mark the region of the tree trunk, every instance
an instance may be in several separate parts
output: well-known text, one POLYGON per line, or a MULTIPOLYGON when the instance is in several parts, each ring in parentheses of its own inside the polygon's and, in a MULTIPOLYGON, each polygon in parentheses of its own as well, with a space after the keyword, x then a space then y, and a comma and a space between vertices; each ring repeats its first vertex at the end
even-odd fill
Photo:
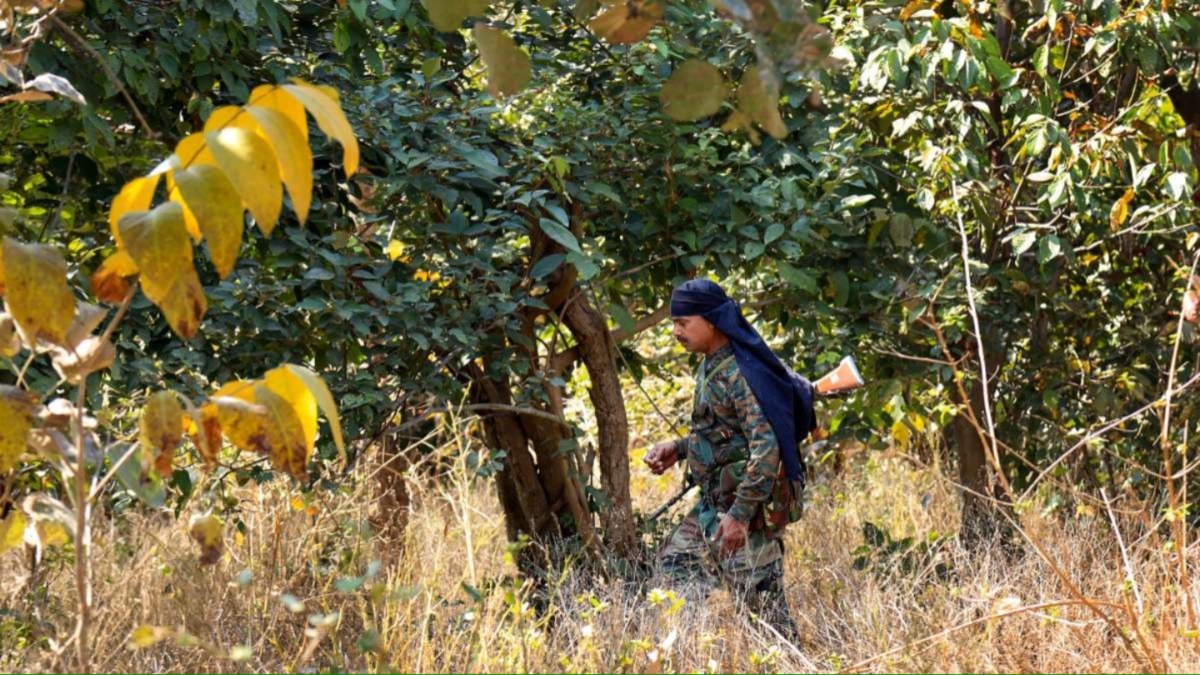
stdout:
POLYGON ((377 454, 378 467, 375 471, 376 497, 373 501, 370 516, 370 523, 375 533, 386 541, 391 541, 397 545, 387 547, 388 552, 402 550, 404 535, 409 519, 411 501, 405 474, 409 466, 409 462, 406 452, 407 444, 402 442, 392 433, 384 433, 380 439, 377 454))
POLYGON ((964 409, 957 414, 952 424, 952 431, 958 454, 958 480, 963 489, 961 519, 961 531, 964 541, 976 540, 989 529, 988 524, 991 519, 990 503, 980 495, 992 496, 993 492, 989 472, 986 446, 977 424, 983 417, 983 384, 977 380, 971 387, 968 401, 961 402, 970 409, 964 409))
POLYGON ((589 395, 596 412, 598 431, 599 458, 602 488, 609 502, 604 518, 606 542, 615 553, 624 558, 634 558, 639 550, 639 541, 632 510, 628 453, 629 429, 621 386, 615 362, 615 345, 604 316, 594 309, 585 296, 579 294, 568 302, 563 318, 576 340, 580 356, 587 367, 591 383, 589 395))

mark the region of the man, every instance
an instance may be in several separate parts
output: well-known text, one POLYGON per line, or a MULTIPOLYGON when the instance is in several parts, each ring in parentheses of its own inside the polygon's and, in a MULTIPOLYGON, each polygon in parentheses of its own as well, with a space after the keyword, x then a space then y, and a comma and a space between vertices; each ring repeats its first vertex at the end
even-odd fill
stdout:
POLYGON ((742 315, 739 306, 716 284, 707 280, 692 280, 676 288, 670 305, 675 337, 689 352, 706 355, 697 376, 691 431, 687 437, 655 445, 644 459, 655 474, 661 474, 681 460, 701 490, 700 501, 670 537, 657 558, 657 573, 704 593, 723 583, 747 601, 755 612, 787 637, 794 637, 794 629, 782 591, 783 557, 782 533, 787 524, 798 520, 805 470, 797 446, 815 425, 810 386, 784 366, 742 315))

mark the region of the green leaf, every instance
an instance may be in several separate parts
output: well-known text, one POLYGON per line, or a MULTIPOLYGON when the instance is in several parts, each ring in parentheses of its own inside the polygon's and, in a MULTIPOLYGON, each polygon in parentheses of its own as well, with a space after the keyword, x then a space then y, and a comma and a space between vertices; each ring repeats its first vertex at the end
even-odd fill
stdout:
POLYGON ((1011 242, 1013 247, 1014 255, 1020 256, 1030 250, 1037 241, 1037 236, 1036 232, 1029 230, 1025 230, 1012 235, 1011 242))
POLYGON ((780 276, 789 284, 801 290, 815 294, 819 291, 816 279, 807 272, 797 268, 787 263, 781 261, 777 263, 780 276))
POLYGON ((552 254, 541 259, 534 265, 531 271, 531 275, 533 279, 538 280, 548 275, 557 269, 562 264, 566 257, 564 254, 552 254))
POLYGON ((631 335, 637 325, 629 310, 619 303, 613 303, 609 305, 609 312, 619 327, 631 335))
POLYGON ((569 251, 582 255, 582 250, 577 239, 574 234, 563 225, 553 220, 543 218, 539 220, 539 226, 546 235, 569 251))
POLYGON ((772 223, 767 229, 763 240, 765 244, 769 244, 780 238, 784 234, 785 230, 784 226, 779 223, 772 223))
POLYGON ((673 119, 685 122, 695 121, 716 114, 728 93, 728 88, 719 70, 707 62, 699 59, 689 59, 680 65, 672 74, 661 90, 660 100, 664 113, 673 119))
POLYGON ((1052 234, 1040 239, 1038 243, 1039 244, 1037 256, 1037 260, 1039 264, 1043 264, 1059 256, 1062 252, 1062 243, 1057 235, 1052 234))
POLYGON ((567 255, 566 261, 576 267, 581 280, 589 280, 599 275, 601 269, 589 258, 581 253, 572 252, 567 255))
POLYGON ((1190 195, 1190 178, 1186 173, 1180 172, 1176 172, 1167 177, 1167 193, 1175 200, 1183 200, 1186 196, 1190 195))
POLYGON ((768 247, 760 241, 748 241, 742 251, 746 258, 746 260, 753 260, 764 253, 763 252, 768 247))
POLYGON ((850 291, 849 279, 845 273, 840 270, 836 270, 829 275, 829 279, 830 285, 827 293, 836 306, 842 307, 846 305, 849 299, 850 291))
POLYGON ((905 214, 900 213, 892 215, 889 225, 889 234, 894 244, 902 249, 911 246, 913 238, 915 233, 915 229, 911 218, 905 214))

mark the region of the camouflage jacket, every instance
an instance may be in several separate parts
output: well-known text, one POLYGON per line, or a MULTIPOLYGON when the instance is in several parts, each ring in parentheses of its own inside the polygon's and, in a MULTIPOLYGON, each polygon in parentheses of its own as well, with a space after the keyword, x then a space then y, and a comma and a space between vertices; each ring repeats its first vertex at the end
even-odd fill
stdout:
POLYGON ((701 489, 701 510, 710 509, 728 513, 736 519, 750 524, 752 530, 764 530, 768 536, 777 536, 788 523, 798 521, 800 504, 793 496, 799 487, 787 479, 782 466, 777 438, 753 391, 740 371, 731 346, 727 345, 705 358, 698 375, 693 404, 692 426, 689 435, 676 442, 680 460, 686 460, 688 471, 701 489))

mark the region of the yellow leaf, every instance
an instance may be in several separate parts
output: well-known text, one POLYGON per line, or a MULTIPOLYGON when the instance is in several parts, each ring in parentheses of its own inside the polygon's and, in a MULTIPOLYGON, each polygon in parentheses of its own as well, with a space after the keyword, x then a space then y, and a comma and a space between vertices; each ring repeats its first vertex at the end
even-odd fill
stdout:
POLYGON ((144 624, 134 629, 131 634, 129 640, 130 646, 136 649, 142 649, 150 647, 159 642, 172 636, 173 632, 169 629, 161 627, 144 624))
POLYGON ((215 564, 219 561, 224 549, 223 534, 223 524, 220 519, 210 513, 206 515, 196 515, 191 518, 189 525, 189 533, 201 548, 201 554, 198 561, 203 565, 215 564))
POLYGON ((182 208, 177 202, 169 201, 161 204, 151 211, 129 213, 123 218, 120 227, 128 252, 141 271, 142 288, 151 301, 158 305, 174 331, 185 339, 193 337, 206 310, 206 299, 192 261, 192 245, 184 223, 182 208))
POLYGON ((737 92, 740 110, 773 137, 779 139, 786 137, 788 132, 785 124, 780 115, 778 104, 779 98, 779 85, 777 77, 761 65, 756 65, 747 69, 737 92))
POLYGON ((305 423, 300 420, 291 402, 262 384, 255 387, 255 402, 266 409, 266 423, 258 451, 267 455, 271 463, 275 468, 288 474, 302 482, 307 481, 308 443, 304 435, 305 423))
POLYGON ((243 218, 241 201, 236 190, 223 171, 211 165, 195 165, 188 169, 172 172, 171 178, 176 187, 172 192, 172 199, 182 205, 185 222, 194 239, 198 239, 197 234, 207 241, 208 250, 220 277, 224 280, 231 272, 236 262, 243 238, 243 218))
POLYGON ((343 165, 347 175, 353 175, 358 171, 359 157, 359 147, 352 128, 338 102, 321 89, 295 79, 293 84, 283 85, 284 89, 298 100, 313 117, 321 131, 341 144, 343 149, 343 165))
POLYGON ((26 447, 28 434, 31 427, 34 406, 38 399, 31 393, 12 386, 0 385, 0 476, 7 474, 11 469, 15 468, 26 447))
POLYGON ((66 279, 67 265, 58 250, 47 245, 21 243, 5 236, 0 253, 5 276, 5 293, 9 311, 29 345, 41 339, 56 344, 63 344, 75 314, 76 301, 66 279))
POLYGON ((487 11, 492 0, 422 0, 431 24, 441 32, 451 32, 459 30, 463 21, 469 17, 483 15, 487 11))
POLYGON ((282 88, 276 85, 260 85, 253 90, 247 102, 248 106, 270 109, 279 113, 295 125, 307 145, 308 139, 308 127, 304 107, 297 99, 282 88))
POLYGON ((282 186, 277 159, 270 145, 259 134, 237 127, 226 127, 220 131, 206 133, 207 145, 215 158, 218 166, 222 169, 239 194, 264 234, 270 234, 278 220, 282 209, 282 186))
POLYGON ((22 503, 22 510, 33 520, 33 528, 27 528, 24 537, 27 543, 43 548, 59 546, 68 542, 72 539, 75 523, 75 514, 57 499, 43 493, 35 493, 25 498, 22 503))
POLYGON ((121 236, 119 230, 119 221, 126 214, 133 211, 143 211, 149 209, 153 196, 159 181, 159 177, 156 173, 152 175, 135 179, 124 185, 114 201, 110 210, 109 219, 110 228, 113 236, 119 247, 123 247, 121 236))
POLYGON ((530 56, 518 47, 512 37, 501 30, 489 27, 482 23, 475 23, 472 34, 488 73, 487 84, 489 92, 495 99, 503 99, 518 93, 529 84, 532 73, 530 56))
POLYGON ((1134 190, 1131 188, 1126 190, 1122 197, 1113 204, 1110 214, 1110 226, 1112 230, 1117 230, 1125 223, 1129 215, 1129 206, 1134 197, 1134 190))
POLYGON ((311 452, 316 433, 315 404, 325 416, 330 426, 334 443, 344 461, 346 453, 338 409, 329 388, 321 377, 306 367, 290 364, 286 364, 266 373, 265 380, 266 386, 290 401, 296 409, 299 418, 304 426, 305 436, 309 441, 308 448, 311 452), (308 397, 294 391, 300 388, 307 392, 308 397))
POLYGON ((894 441, 901 447, 906 447, 908 444, 911 437, 911 432, 908 426, 903 423, 903 421, 896 421, 891 428, 891 433, 894 441))
POLYGON ((677 67, 661 90, 660 100, 664 113, 678 121, 695 121, 716 114, 728 93, 724 78, 716 67, 701 59, 688 59, 677 67))
POLYGON ((126 251, 119 250, 104 261, 91 277, 91 283, 93 294, 101 301, 114 303, 121 302, 129 291, 130 285, 126 278, 137 274, 137 267, 133 260, 126 251))
POLYGON ((299 423, 305 443, 305 453, 311 453, 314 447, 317 430, 317 403, 313 394, 300 377, 286 366, 281 366, 266 372, 263 383, 266 388, 287 402, 292 408, 299 423))
POLYGON ((213 110, 205 122, 203 129, 205 133, 218 132, 226 128, 234 127, 247 128, 238 123, 246 119, 241 106, 222 106, 213 110))
POLYGON ((164 478, 169 478, 172 471, 172 462, 175 451, 181 443, 183 434, 183 410, 177 395, 171 390, 156 392, 148 399, 140 421, 140 440, 143 446, 155 451, 155 470, 164 478))
POLYGON ((208 145, 206 132, 191 134, 183 138, 177 145, 174 154, 179 158, 180 168, 188 168, 200 164, 217 165, 216 159, 208 145))
POLYGON ((280 172, 300 224, 304 226, 311 206, 313 185, 312 181, 313 159, 307 140, 291 120, 273 109, 251 106, 246 109, 261 135, 265 136, 275 150, 280 172))
POLYGON ((23 543, 25 529, 27 524, 27 520, 23 513, 19 510, 13 509, 3 521, 0 521, 0 555, 19 546, 23 543))
POLYGON ((405 254, 407 247, 403 242, 396 240, 391 240, 386 248, 386 253, 389 259, 393 261, 409 262, 410 258, 405 254))
MULTIPOLYGON (((290 401, 266 386, 262 381, 235 381, 222 386, 213 396, 213 401, 217 406, 221 428, 232 444, 241 449, 266 455, 274 467, 302 481, 307 480, 306 468, 308 457, 309 443, 305 438, 305 426, 290 401)), ((311 427, 316 428, 313 420, 311 427)))
POLYGON ((21 347, 20 340, 16 330, 15 323, 10 314, 6 313, 0 313, 0 355, 11 358, 19 352, 21 347))
POLYGON ((200 420, 188 420, 188 432, 206 466, 210 470, 216 466, 216 460, 219 455, 222 445, 222 431, 219 419, 219 412, 216 404, 210 403, 199 408, 200 420))
POLYGON ((591 29, 607 41, 614 44, 629 44, 638 42, 645 38, 663 15, 663 7, 655 0, 632 0, 614 4, 594 18, 588 24, 591 29))
POLYGON ((327 385, 321 377, 314 372, 302 366, 288 364, 283 366, 300 378, 315 398, 320 409, 329 423, 335 445, 344 460, 346 459, 346 452, 338 408, 327 385))

